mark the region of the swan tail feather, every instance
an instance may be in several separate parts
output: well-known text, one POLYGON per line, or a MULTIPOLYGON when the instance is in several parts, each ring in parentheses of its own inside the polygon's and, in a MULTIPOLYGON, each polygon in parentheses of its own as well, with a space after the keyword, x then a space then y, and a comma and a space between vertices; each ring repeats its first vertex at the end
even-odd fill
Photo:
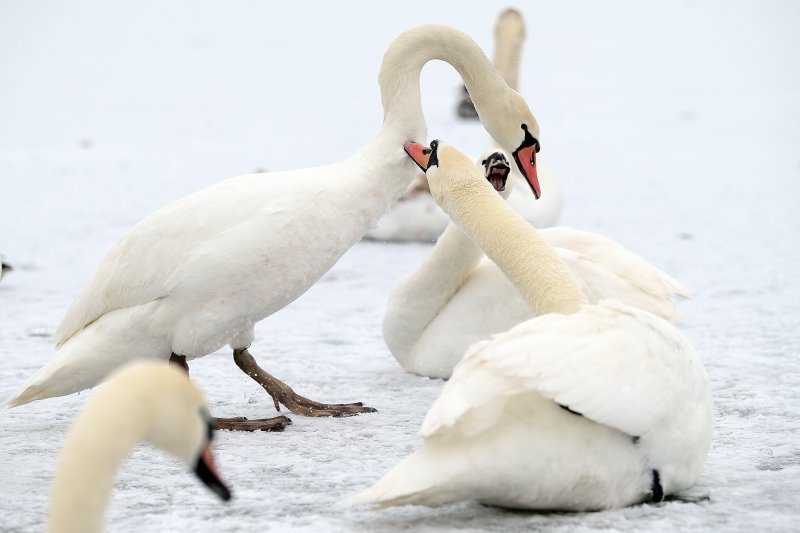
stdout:
POLYGON ((73 394, 94 386, 104 380, 106 376, 123 364, 133 359, 170 357, 171 349, 166 339, 153 339, 142 333, 137 317, 121 313, 122 310, 109 313, 74 335, 58 348, 50 360, 30 377, 4 404, 7 408, 17 407, 34 401, 73 394))
POLYGON ((458 459, 459 454, 432 453, 429 449, 423 448, 403 460, 371 487, 343 501, 342 506, 349 506, 368 504, 378 508, 406 505, 419 505, 433 507, 459 500, 463 497, 463 488, 455 482, 464 470, 463 459, 458 459))

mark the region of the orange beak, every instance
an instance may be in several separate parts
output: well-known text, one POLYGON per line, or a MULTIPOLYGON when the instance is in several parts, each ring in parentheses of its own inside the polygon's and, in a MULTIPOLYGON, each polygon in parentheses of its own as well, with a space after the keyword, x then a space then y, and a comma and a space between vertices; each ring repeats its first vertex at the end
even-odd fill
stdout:
POLYGON ((405 151, 424 172, 427 171, 429 165, 430 155, 432 151, 431 149, 419 143, 409 142, 404 145, 405 151))
POLYGON ((541 195, 536 166, 536 145, 531 145, 518 148, 513 154, 515 160, 520 171, 523 175, 531 188, 536 199, 539 199, 541 195))
POLYGON ((222 482, 213 457, 209 443, 207 443, 199 457, 194 471, 203 483, 223 500, 228 501, 231 497, 231 493, 227 486, 222 482))

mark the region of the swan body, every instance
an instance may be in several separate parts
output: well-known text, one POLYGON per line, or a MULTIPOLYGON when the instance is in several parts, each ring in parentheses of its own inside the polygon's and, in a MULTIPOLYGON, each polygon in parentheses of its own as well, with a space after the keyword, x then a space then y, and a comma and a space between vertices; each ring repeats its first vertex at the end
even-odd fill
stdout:
MULTIPOLYGON (((376 225, 366 232, 365 238, 383 242, 435 241, 443 232, 450 218, 443 212, 430 195, 426 179, 423 173, 412 183, 387 213, 377 221, 376 225)), ((512 207, 535 227, 547 227, 555 225, 559 218, 563 203, 563 197, 556 179, 546 166, 539 163, 539 179, 543 196, 534 203, 529 200, 529 191, 523 180, 515 180, 514 190, 508 200, 512 207)), ((525 24, 518 10, 507 9, 499 16, 495 29, 495 46, 493 63, 498 72, 512 89, 517 90, 520 67, 520 59, 525 36, 525 24)), ((477 118, 477 114, 467 94, 471 118, 477 118)))
MULTIPOLYGON (((503 82, 479 47, 466 35, 446 26, 431 25, 414 28, 397 37, 384 56, 379 77, 385 124, 376 138, 350 158, 331 165, 300 170, 235 177, 181 199, 157 211, 133 227, 106 256, 94 276, 69 309, 56 333, 57 351, 51 360, 28 380, 6 405, 15 406, 39 399, 69 394, 95 385, 122 362, 144 357, 166 360, 174 353, 190 359, 206 355, 229 343, 234 350, 247 348, 254 340, 254 324, 292 302, 316 282, 398 198, 415 176, 415 166, 403 152, 403 142, 427 134, 420 98, 419 77, 423 65, 433 58, 448 61, 462 76, 489 133, 508 149, 531 153, 529 136, 539 137, 538 124, 522 98, 503 82)), ((524 160, 518 163, 524 173, 536 172, 524 160)))
POLYGON ((175 366, 160 362, 137 362, 126 366, 113 374, 104 386, 89 399, 70 430, 58 462, 52 490, 48 529, 49 533, 95 533, 103 530, 104 513, 120 465, 140 441, 145 441, 179 458, 191 466, 209 487, 227 501, 231 494, 218 478, 209 447, 211 435, 208 411, 202 395, 190 382, 186 374, 175 366))
POLYGON ((499 265, 537 315, 490 340, 479 342, 469 349, 421 424, 422 446, 370 488, 348 501, 383 506, 414 504, 433 506, 467 498, 511 508, 583 511, 604 509, 663 499, 664 495, 688 488, 696 481, 707 455, 713 430, 713 407, 709 385, 702 363, 684 336, 670 323, 646 311, 610 299, 590 305, 558 254, 498 196, 472 164, 450 146, 438 144, 439 165, 428 170, 433 194, 456 223, 499 265), (541 259, 535 263, 523 260, 534 254, 541 259))
MULTIPOLYGON (((394 287, 388 300, 383 325, 384 340, 394 356, 407 371, 428 377, 448 378, 470 344, 502 332, 534 316, 521 294, 498 267, 481 252, 456 224, 450 223, 422 265, 394 287)), ((676 321, 678 316, 671 298, 675 296, 690 297, 689 291, 674 279, 614 241, 597 234, 564 227, 542 229, 539 234, 557 253, 569 269, 588 301, 594 304, 608 297, 641 308, 670 321, 676 321)), ((517 191, 508 185, 516 183, 511 172, 505 190, 499 194, 504 198, 513 198, 517 191)))

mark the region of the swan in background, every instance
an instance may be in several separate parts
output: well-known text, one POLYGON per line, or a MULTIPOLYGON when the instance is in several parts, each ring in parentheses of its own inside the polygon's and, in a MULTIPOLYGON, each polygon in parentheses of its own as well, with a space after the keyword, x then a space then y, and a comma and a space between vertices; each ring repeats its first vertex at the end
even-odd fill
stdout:
MULTIPOLYGON (((482 252, 457 225, 451 222, 421 265, 394 287, 389 297, 383 323, 384 340, 397 361, 409 372, 427 377, 448 378, 468 347, 475 342, 489 338, 535 316, 520 293, 497 266, 484 256, 482 252)), ((675 321, 679 318, 672 300, 674 296, 690 297, 689 291, 674 279, 614 241, 597 234, 564 227, 542 229, 539 234, 558 254, 570 270, 589 302, 595 303, 607 298, 615 298, 623 303, 644 309, 667 320, 675 321)), ((509 173, 508 157, 502 150, 482 154, 477 165, 503 198, 508 198, 513 182, 513 175, 509 173)))
MULTIPOLYGON (((536 168, 539 126, 524 100, 503 81, 476 43, 464 34, 448 26, 428 25, 408 30, 392 42, 384 56, 379 78, 385 120, 378 136, 349 159, 324 167, 235 177, 178 200, 145 218, 128 232, 105 257, 95 275, 68 310, 56 333, 57 353, 6 402, 11 407, 46 398, 70 394, 95 385, 119 365, 136 358, 168 359, 187 367, 186 360, 204 356, 228 344, 233 350, 235 364, 269 393, 277 410, 282 403, 295 413, 311 416, 334 416, 375 411, 359 404, 322 404, 303 397, 259 367, 248 349, 254 339, 254 324, 295 300, 316 282, 364 234, 413 180, 416 168, 403 151, 404 142, 427 135, 420 94, 420 70, 433 58, 449 62, 462 76, 488 132, 508 151, 538 197, 540 192, 536 168)), ((260 430, 284 426, 289 419, 279 417, 256 424, 260 430)), ((220 427, 253 430, 254 421, 235 419, 220 427)))
MULTIPOLYGON (((414 504, 433 506, 466 499, 512 508, 589 511, 662 500, 664 496, 694 485, 707 455, 713 430, 713 403, 704 366, 684 336, 674 326, 648 312, 611 300, 590 305, 558 253, 503 200, 471 162, 451 147, 435 141, 431 144, 428 176, 434 198, 471 239, 502 269, 537 316, 492 339, 472 345, 426 416, 420 430, 422 446, 369 489, 346 502, 388 506, 414 504)), ((408 152, 425 166, 424 147, 410 142, 408 152)))
POLYGON ((224 501, 232 496, 217 473, 210 447, 212 435, 208 410, 202 395, 182 371, 164 362, 141 361, 130 364, 114 373, 102 387, 87 401, 68 434, 58 464, 52 488, 48 532, 53 533, 95 533, 103 530, 105 512, 118 469, 139 442, 144 441, 177 457, 192 467, 199 478, 224 501))
POLYGON ((4 262, 2 254, 0 254, 0 281, 6 273, 13 270, 12 266, 5 262, 4 262))
MULTIPOLYGON (((384 216, 365 235, 365 239, 389 242, 434 241, 442 234, 450 219, 432 199, 425 174, 421 173, 384 216)), ((495 27, 494 67, 512 89, 518 90, 521 53, 525 37, 525 25, 520 12, 514 9, 507 9, 500 14, 495 27)), ((526 186, 522 180, 515 180, 516 186, 508 201, 523 217, 537 227, 547 227, 556 224, 562 208, 562 195, 559 187, 548 167, 539 162, 538 177, 543 194, 537 202, 530 202, 526 186)), ((470 111, 469 118, 479 118, 465 86, 466 104, 470 111)), ((493 147, 500 146, 493 140, 493 147)))

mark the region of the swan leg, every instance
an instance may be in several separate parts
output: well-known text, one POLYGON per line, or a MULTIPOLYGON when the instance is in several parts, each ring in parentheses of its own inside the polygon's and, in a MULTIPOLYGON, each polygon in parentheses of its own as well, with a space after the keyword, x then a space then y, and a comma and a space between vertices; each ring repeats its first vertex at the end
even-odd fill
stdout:
MULTIPOLYGON (((283 431, 288 425, 292 424, 292 420, 285 416, 280 416, 264 419, 255 419, 251 420, 244 417, 220 418, 212 417, 212 427, 216 430, 253 431, 283 431)), ((189 375, 189 367, 185 356, 179 355, 173 353, 170 358, 169 362, 180 366, 189 375)))
POLYGON ((360 402, 347 404, 327 404, 313 401, 297 394, 286 384, 272 376, 261 368, 245 347, 244 349, 234 349, 234 360, 239 368, 264 388, 273 399, 276 410, 280 411, 280 404, 284 405, 293 413, 301 415, 318 417, 325 416, 339 417, 355 415, 361 413, 376 412, 376 409, 365 406, 360 402))

